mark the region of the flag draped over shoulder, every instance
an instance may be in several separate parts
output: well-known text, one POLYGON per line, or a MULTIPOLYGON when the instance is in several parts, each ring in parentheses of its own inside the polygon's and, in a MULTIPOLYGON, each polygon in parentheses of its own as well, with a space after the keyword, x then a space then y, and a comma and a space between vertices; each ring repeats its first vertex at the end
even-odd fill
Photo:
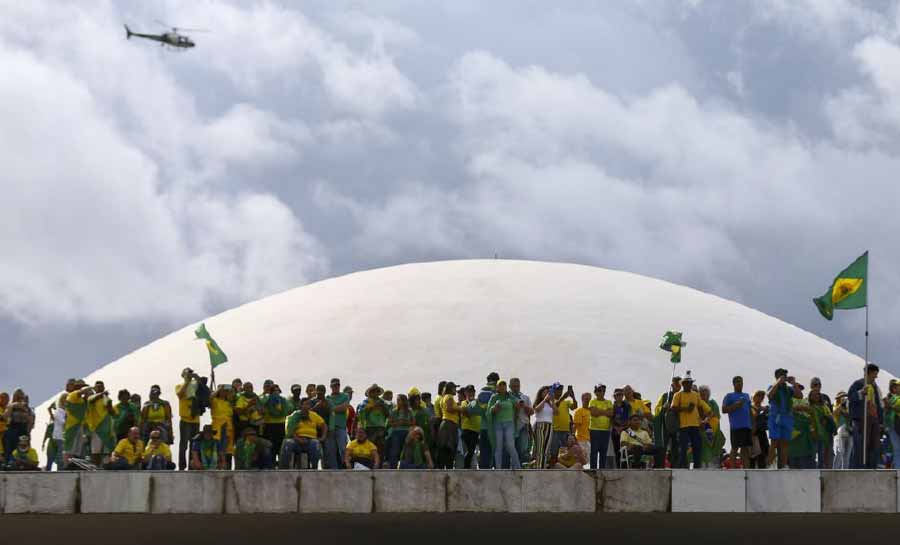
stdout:
POLYGON ((660 349, 667 351, 671 353, 670 361, 673 363, 679 363, 681 360, 681 355, 682 349, 687 343, 682 341, 682 332, 667 331, 664 336, 661 344, 660 345, 660 349))
POLYGON ((228 361, 227 355, 222 350, 208 332, 203 322, 195 331, 196 338, 205 340, 210 357, 210 361, 212 368, 214 368, 228 361))
POLYGON ((832 320, 834 309, 855 309, 867 306, 867 271, 868 251, 858 258, 835 278, 830 288, 823 296, 812 299, 821 314, 828 320, 832 320))

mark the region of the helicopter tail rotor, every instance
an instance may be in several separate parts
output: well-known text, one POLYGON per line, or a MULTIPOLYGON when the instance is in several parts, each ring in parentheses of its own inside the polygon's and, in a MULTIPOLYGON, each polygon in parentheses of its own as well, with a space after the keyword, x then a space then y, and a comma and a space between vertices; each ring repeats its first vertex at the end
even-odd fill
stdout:
POLYGON ((123 25, 126 31, 126 39, 130 39, 130 38, 133 34, 133 33, 127 25, 123 25))

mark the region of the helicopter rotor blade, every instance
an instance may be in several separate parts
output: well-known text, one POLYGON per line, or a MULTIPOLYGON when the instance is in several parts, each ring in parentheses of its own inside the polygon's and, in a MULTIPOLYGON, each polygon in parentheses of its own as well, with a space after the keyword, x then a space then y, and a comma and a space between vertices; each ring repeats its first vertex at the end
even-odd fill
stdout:
POLYGON ((166 28, 166 29, 173 28, 172 26, 165 23, 157 19, 154 19, 154 22, 166 28))
POLYGON ((184 28, 178 27, 177 30, 188 32, 212 32, 208 29, 194 28, 184 28))

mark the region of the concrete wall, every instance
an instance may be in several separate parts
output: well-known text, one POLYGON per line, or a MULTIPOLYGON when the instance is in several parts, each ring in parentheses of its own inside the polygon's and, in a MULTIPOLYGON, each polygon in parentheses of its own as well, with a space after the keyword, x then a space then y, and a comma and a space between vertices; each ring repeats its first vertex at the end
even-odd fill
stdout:
POLYGON ((643 471, 374 471, 182 472, 104 472, 0 473, 0 513, 195 513, 199 514, 242 513, 513 512, 898 512, 898 473, 893 471, 709 471, 665 470, 643 471))

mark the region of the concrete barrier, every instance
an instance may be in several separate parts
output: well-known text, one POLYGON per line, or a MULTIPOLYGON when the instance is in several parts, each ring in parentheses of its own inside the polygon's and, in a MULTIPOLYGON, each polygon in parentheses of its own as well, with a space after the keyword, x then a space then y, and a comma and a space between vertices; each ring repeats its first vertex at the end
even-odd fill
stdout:
POLYGON ((522 471, 488 471, 465 470, 449 472, 447 484, 447 510, 453 512, 508 512, 513 513, 525 511, 524 500, 522 471))
POLYGON ((851 512, 896 513, 898 505, 897 472, 891 471, 840 470, 842 471, 822 471, 822 512, 830 513, 841 512, 851 512))
POLYGON ((150 509, 151 474, 147 472, 136 472, 118 471, 114 472, 83 472, 80 476, 80 511, 84 513, 148 513, 150 509))
POLYGON ((650 471, 638 470, 608 470, 598 472, 597 479, 598 501, 598 511, 607 512, 667 512, 670 506, 672 474, 671 470, 654 470, 650 471))
POLYGON ((597 483, 595 475, 589 471, 566 470, 550 470, 546 471, 523 471, 523 481, 524 511, 529 512, 595 512, 597 505, 597 483))
POLYGON ((272 513, 296 513, 299 509, 299 471, 262 472, 258 471, 239 471, 233 473, 226 483, 225 490, 225 512, 231 514, 272 513))
POLYGON ((672 470, 671 512, 746 512, 746 472, 742 470, 719 471, 715 470, 672 470))
POLYGON ((6 499, 5 496, 6 476, 1 474, 0 475, 0 514, 3 514, 5 511, 5 503, 6 499))
POLYGON ((747 512, 776 512, 781 513, 820 512, 822 499, 821 490, 821 476, 819 471, 811 470, 785 471, 760 471, 747 471, 747 512))
POLYGON ((204 514, 218 514, 224 512, 226 480, 231 477, 231 472, 221 471, 190 471, 188 472, 153 472, 151 478, 151 513, 157 514, 164 513, 183 514, 187 513, 204 514))
POLYGON ((24 472, 20 473, 10 473, 5 476, 3 489, 4 495, 4 513, 10 514, 17 513, 38 513, 71 514, 77 512, 78 482, 78 474, 74 472, 47 473, 39 472, 24 472))
POLYGON ((447 507, 446 488, 448 475, 444 472, 402 470, 404 471, 374 471, 374 511, 382 513, 445 512, 447 507))
POLYGON ((300 477, 300 501, 299 512, 304 513, 371 513, 373 509, 374 472, 368 471, 302 471, 300 477))

